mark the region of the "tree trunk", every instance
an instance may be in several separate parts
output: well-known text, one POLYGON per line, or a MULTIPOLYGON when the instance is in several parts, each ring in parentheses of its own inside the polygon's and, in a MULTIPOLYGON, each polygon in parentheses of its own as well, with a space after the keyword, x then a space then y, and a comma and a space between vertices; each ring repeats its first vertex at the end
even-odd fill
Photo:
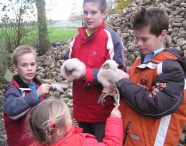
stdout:
POLYGON ((50 42, 47 28, 46 19, 45 3, 45 0, 36 0, 37 13, 38 19, 38 25, 39 41, 39 47, 38 51, 39 55, 41 55, 45 54, 48 49, 50 48, 50 42))

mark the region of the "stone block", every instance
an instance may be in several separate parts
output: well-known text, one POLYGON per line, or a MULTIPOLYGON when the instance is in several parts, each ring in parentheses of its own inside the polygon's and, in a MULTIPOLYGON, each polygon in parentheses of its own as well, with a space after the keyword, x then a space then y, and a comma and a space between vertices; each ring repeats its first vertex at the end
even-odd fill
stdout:
POLYGON ((6 83, 11 83, 12 77, 13 77, 13 73, 7 68, 5 73, 3 77, 3 83, 8 84, 6 83))

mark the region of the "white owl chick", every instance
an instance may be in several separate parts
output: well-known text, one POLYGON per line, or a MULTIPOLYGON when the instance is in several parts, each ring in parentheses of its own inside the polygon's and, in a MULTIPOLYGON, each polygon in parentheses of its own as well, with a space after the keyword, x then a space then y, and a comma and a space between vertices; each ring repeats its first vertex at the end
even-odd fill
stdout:
MULTIPOLYGON (((116 61, 112 60, 107 60, 101 67, 97 75, 97 78, 99 82, 104 86, 102 87, 108 87, 106 88, 111 87, 111 88, 113 87, 116 91, 116 95, 114 95, 114 98, 116 102, 115 104, 119 104, 119 92, 115 84, 119 79, 118 74, 118 63, 117 65, 116 61)), ((104 102, 104 98, 108 95, 110 94, 108 93, 109 94, 102 93, 99 98, 98 101, 98 103, 102 102, 102 103, 104 102)))
POLYGON ((76 58, 71 58, 73 59, 69 59, 65 61, 61 67, 61 75, 66 79, 70 81, 74 81, 72 80, 77 79, 81 77, 81 76, 84 72, 86 68, 85 64, 78 59, 76 58))

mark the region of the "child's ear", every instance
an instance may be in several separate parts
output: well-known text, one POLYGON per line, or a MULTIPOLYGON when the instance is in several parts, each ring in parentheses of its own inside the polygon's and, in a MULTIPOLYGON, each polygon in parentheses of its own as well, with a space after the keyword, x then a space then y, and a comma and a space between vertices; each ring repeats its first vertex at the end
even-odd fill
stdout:
POLYGON ((108 14, 108 10, 105 10, 104 13, 106 16, 108 14))
POLYGON ((102 14, 102 18, 105 19, 108 13, 108 11, 106 9, 102 14))
POLYGON ((62 128, 57 129, 56 134, 58 137, 62 137, 60 136, 64 135, 64 127, 62 128))
POLYGON ((15 71, 18 72, 18 71, 17 67, 14 63, 13 66, 12 66, 15 71))
POLYGON ((166 38, 167 34, 167 30, 163 30, 161 34, 162 40, 164 40, 166 38))

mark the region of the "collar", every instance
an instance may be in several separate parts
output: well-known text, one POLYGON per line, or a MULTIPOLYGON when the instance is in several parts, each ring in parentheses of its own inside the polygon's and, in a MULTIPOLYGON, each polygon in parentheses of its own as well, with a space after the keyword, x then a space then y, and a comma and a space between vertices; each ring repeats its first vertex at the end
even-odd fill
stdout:
POLYGON ((64 138, 55 144, 55 146, 61 146, 62 144, 66 144, 71 137, 75 135, 75 134, 82 133, 82 128, 75 126, 74 125, 64 138))
POLYGON ((89 35, 87 35, 87 31, 88 27, 87 26, 81 27, 78 29, 78 31, 81 36, 84 40, 87 40, 87 38, 92 37, 93 35, 93 37, 100 31, 105 28, 106 28, 106 24, 104 20, 103 20, 102 24, 99 26, 97 28, 95 32, 89 35))
POLYGON ((165 48, 160 48, 158 49, 157 49, 153 51, 154 55, 155 55, 163 50, 165 48))
MULTIPOLYGON (((29 88, 27 84, 21 79, 19 75, 14 75, 12 81, 13 84, 18 88, 29 88)), ((41 82, 35 77, 34 76, 33 80, 36 84, 41 85, 41 82)))
POLYGON ((91 35, 90 30, 89 32, 89 28, 88 27, 85 31, 88 37, 91 35))
POLYGON ((164 49, 165 48, 160 48, 158 49, 157 49, 145 55, 143 63, 146 63, 150 61, 153 57, 164 49))

